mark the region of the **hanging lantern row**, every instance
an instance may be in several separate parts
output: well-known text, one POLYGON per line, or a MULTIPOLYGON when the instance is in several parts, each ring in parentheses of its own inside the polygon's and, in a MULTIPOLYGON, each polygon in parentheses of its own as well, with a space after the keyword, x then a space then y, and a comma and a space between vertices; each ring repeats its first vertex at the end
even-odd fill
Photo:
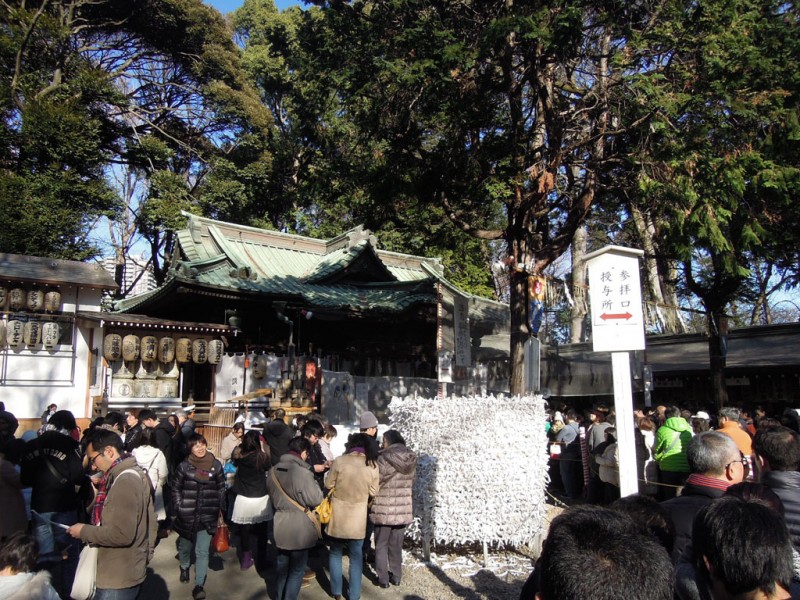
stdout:
POLYGON ((109 334, 105 336, 103 347, 103 356, 111 363, 119 360, 132 361, 139 359, 144 363, 153 363, 158 362, 169 363, 176 359, 178 364, 185 364, 189 363, 202 364, 208 363, 214 365, 220 362, 224 353, 224 343, 220 340, 208 340, 201 338, 193 340, 183 337, 176 340, 171 337, 142 336, 130 335, 109 334))
POLYGON ((46 350, 53 350, 58 346, 61 335, 61 328, 57 322, 23 321, 12 319, 7 323, 0 321, 0 348, 8 346, 12 348, 35 347, 41 344, 46 350))
POLYGON ((0 310, 5 309, 13 311, 17 311, 25 309, 32 311, 39 311, 43 310, 52 313, 61 311, 62 298, 61 293, 56 290, 45 291, 39 288, 32 288, 28 290, 18 287, 9 290, 4 287, 0 287, 0 310))

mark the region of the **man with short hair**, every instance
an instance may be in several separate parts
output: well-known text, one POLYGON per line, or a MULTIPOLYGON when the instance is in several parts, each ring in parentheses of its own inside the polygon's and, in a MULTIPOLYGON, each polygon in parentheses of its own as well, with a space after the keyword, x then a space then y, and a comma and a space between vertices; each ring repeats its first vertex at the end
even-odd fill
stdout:
POLYGON ((531 582, 537 589, 536 600, 595 600, 601 598, 633 600, 673 600, 672 565, 665 549, 651 536, 641 533, 630 517, 617 511, 591 505, 575 506, 559 515, 552 521, 537 568, 538 582, 531 582))
POLYGON ((672 557, 673 563, 677 564, 681 556, 692 540, 692 525, 696 514, 716 498, 721 497, 730 486, 743 480, 746 472, 746 462, 738 448, 731 438, 721 433, 708 431, 698 434, 688 444, 686 455, 691 473, 688 478, 680 496, 660 503, 674 523, 676 534, 672 557))
POLYGON ((182 436, 184 440, 188 440, 196 432, 196 424, 194 420, 196 409, 196 405, 188 405, 185 409, 177 411, 175 414, 178 418, 182 436))
POLYGON ((122 454, 122 440, 115 433, 99 429, 92 436, 87 448, 87 457, 92 468, 103 473, 92 510, 91 524, 74 524, 67 530, 70 535, 84 542, 98 546, 95 600, 135 600, 146 576, 147 563, 152 559, 156 537, 156 523, 151 494, 151 486, 147 475, 137 464, 135 458, 122 454))
POLYGON ((285 421, 286 414, 284 409, 278 407, 275 411, 273 420, 264 426, 263 431, 263 436, 270 448, 270 457, 272 466, 277 465, 281 457, 288 452, 288 444, 294 436, 292 429, 285 421))
POLYGON ((688 422, 682 417, 680 408, 671 406, 665 409, 666 420, 658 429, 656 435, 656 443, 653 454, 659 469, 659 499, 665 500, 675 497, 679 487, 683 486, 689 473, 689 468, 686 457, 686 448, 693 435, 692 429, 688 422))
POLYGON ((752 454, 752 441, 750 435, 741 427, 740 420, 741 413, 739 409, 734 407, 723 407, 718 412, 718 424, 717 431, 729 436, 736 444, 741 452, 748 457, 752 454))
POLYGON ((41 435, 27 442, 21 458, 21 482, 24 487, 32 487, 31 501, 33 532, 39 546, 40 560, 47 562, 61 562, 62 554, 66 553, 68 559, 62 564, 61 579, 54 582, 55 587, 62 593, 70 591, 81 547, 68 537, 59 525, 71 525, 77 522, 82 502, 90 500, 90 487, 83 467, 79 444, 74 438, 77 425, 73 414, 67 410, 61 410, 52 414, 41 435))
POLYGON ((756 459, 761 469, 761 482, 775 492, 783 503, 785 512, 784 517, 795 547, 800 550, 800 472, 800 435, 787 427, 778 426, 758 429, 753 443, 756 459))
POLYGON ((710 581, 711 595, 714 600, 736 600, 752 598, 762 600, 786 600, 794 596, 790 594, 793 571, 792 547, 789 534, 779 514, 760 502, 744 500, 734 496, 727 496, 714 501, 698 514, 694 529, 694 565, 699 571, 699 581, 710 581))

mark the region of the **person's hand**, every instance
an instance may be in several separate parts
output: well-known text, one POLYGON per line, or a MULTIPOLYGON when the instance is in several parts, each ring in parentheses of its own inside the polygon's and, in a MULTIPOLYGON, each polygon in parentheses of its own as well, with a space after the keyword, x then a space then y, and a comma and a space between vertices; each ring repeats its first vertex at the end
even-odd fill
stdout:
POLYGON ((82 523, 78 523, 71 526, 67 529, 67 533, 74 538, 80 539, 80 535, 81 531, 84 526, 82 523))

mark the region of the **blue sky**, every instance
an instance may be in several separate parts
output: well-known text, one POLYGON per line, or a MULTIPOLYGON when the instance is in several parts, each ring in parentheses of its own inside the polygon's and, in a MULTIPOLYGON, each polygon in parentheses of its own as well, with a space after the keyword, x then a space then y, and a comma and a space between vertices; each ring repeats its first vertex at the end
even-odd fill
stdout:
MULTIPOLYGON (((226 14, 235 10, 243 4, 243 0, 205 0, 206 3, 218 9, 221 13, 226 14)), ((297 0, 274 0, 275 4, 279 10, 282 10, 289 6, 300 4, 302 3, 297 0)))

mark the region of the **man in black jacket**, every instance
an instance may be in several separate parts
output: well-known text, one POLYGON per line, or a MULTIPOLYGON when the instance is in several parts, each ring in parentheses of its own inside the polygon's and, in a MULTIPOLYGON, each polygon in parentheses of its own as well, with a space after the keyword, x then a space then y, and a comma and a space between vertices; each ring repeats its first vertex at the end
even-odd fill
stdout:
POLYGON ((800 472, 800 435, 789 428, 780 426, 763 428, 758 429, 754 439, 753 448, 761 470, 761 482, 776 493, 783 503, 785 520, 795 548, 800 549, 800 472))
POLYGON ((680 496, 660 503, 674 523, 676 536, 672 556, 673 563, 677 564, 684 551, 691 543, 694 517, 701 509, 725 493, 728 487, 743 480, 746 472, 746 461, 733 440, 725 434, 709 431, 693 436, 687 447, 687 459, 690 469, 690 474, 680 496))
POLYGON ((270 449, 270 457, 272 466, 277 465, 281 457, 288 452, 288 445, 294 435, 290 426, 286 424, 285 419, 286 413, 281 407, 275 410, 273 421, 264 426, 263 435, 270 449))
POLYGON ((39 547, 41 562, 61 560, 62 553, 66 553, 68 558, 62 565, 62 579, 53 583, 60 593, 68 593, 71 587, 80 551, 80 543, 70 538, 66 533, 66 528, 58 525, 70 526, 78 522, 82 500, 89 500, 90 489, 78 443, 72 434, 78 429, 71 411, 61 410, 51 416, 42 435, 26 443, 21 460, 21 481, 23 486, 32 487, 31 506, 33 517, 33 532, 39 547))

